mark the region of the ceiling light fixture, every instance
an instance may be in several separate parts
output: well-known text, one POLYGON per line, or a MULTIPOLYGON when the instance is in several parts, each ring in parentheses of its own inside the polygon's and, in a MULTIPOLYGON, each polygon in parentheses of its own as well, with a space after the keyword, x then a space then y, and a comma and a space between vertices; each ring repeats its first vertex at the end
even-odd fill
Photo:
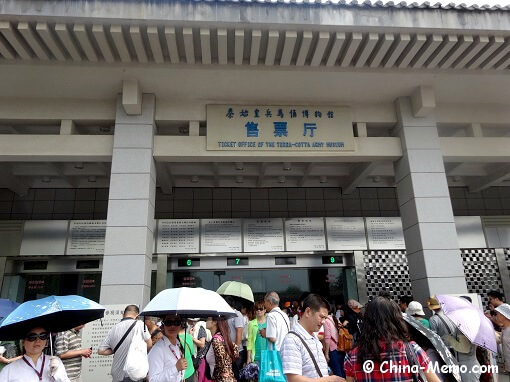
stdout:
POLYGON ((96 176, 89 176, 88 178, 88 182, 93 183, 95 183, 97 180, 96 176))
POLYGON ((193 183, 198 183, 199 181, 199 180, 198 176, 191 176, 190 182, 191 181, 193 183))
POLYGON ((111 131, 111 127, 108 127, 104 126, 99 128, 100 132, 107 133, 109 133, 111 131))
POLYGON ((239 176, 241 175, 237 176, 236 177, 236 183, 243 183, 244 181, 243 176, 239 176))
POLYGON ((244 169, 244 167, 243 162, 236 162, 235 165, 236 170, 238 170, 239 171, 244 169))
POLYGON ((287 171, 291 170, 291 163, 289 162, 284 162, 283 165, 283 170, 287 171))
POLYGON ((453 176, 452 179, 453 182, 457 183, 462 181, 462 178, 459 176, 453 176))
POLYGON ((42 178, 42 182, 48 183, 51 182, 51 178, 48 176, 43 176, 42 178))
POLYGON ((278 176, 278 183, 285 183, 286 181, 286 180, 285 176, 278 176))
POLYGON ((381 177, 379 176, 374 176, 373 175, 372 180, 374 183, 379 183, 381 181, 381 177))
POLYGON ((84 166, 83 162, 76 162, 74 166, 77 169, 83 169, 84 167, 84 166))
POLYGON ((320 183, 327 183, 328 181, 328 180, 327 176, 320 176, 319 181, 320 179, 320 183))
POLYGON ((182 134, 186 135, 189 134, 189 127, 180 127, 179 129, 179 133, 182 134))

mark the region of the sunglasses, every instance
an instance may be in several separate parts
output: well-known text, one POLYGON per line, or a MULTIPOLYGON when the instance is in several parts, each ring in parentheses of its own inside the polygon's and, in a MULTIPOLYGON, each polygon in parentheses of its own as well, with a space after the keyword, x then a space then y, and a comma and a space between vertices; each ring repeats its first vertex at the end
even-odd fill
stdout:
POLYGON ((181 321, 179 320, 165 320, 164 322, 163 320, 163 325, 166 326, 181 326, 181 321))
POLYGON ((49 333, 45 332, 41 332, 43 333, 29 333, 25 338, 30 342, 35 342, 39 337, 39 339, 44 341, 48 339, 49 337, 49 333))

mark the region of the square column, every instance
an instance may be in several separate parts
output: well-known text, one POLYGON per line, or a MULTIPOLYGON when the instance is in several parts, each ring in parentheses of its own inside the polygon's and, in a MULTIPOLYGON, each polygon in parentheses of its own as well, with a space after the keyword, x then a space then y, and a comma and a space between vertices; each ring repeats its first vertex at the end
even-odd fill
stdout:
POLYGON ((411 99, 403 96, 395 101, 398 122, 393 131, 393 135, 400 137, 404 156, 394 164, 399 206, 400 208, 414 298, 423 304, 431 294, 467 293, 467 289, 446 176, 436 122, 433 115, 417 119, 413 114, 411 99))
POLYGON ((154 214, 155 206, 156 173, 153 155, 153 140, 156 128, 154 121, 155 111, 155 96, 151 94, 143 94, 141 115, 127 115, 122 103, 122 95, 118 96, 117 106, 107 220, 100 300, 101 304, 136 304, 142 306, 146 305, 150 298, 152 259, 155 224, 154 214))

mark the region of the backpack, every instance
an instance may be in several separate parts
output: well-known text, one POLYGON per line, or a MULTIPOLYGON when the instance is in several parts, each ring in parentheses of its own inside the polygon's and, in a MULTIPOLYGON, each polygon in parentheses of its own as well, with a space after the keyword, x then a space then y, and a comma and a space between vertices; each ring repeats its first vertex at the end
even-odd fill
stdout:
POLYGON ((352 348, 354 342, 353 335, 349 333, 349 332, 346 328, 342 327, 341 326, 338 330, 338 339, 337 350, 340 351, 345 352, 349 352, 352 348))

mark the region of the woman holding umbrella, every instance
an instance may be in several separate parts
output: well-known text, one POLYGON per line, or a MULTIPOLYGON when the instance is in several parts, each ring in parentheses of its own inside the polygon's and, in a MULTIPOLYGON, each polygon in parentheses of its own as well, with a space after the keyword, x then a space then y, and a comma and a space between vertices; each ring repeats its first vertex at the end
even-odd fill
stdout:
POLYGON ((39 327, 35 327, 26 334, 22 341, 23 350, 24 354, 21 358, 10 364, 5 367, 0 374, 0 382, 12 382, 16 381, 31 382, 70 382, 60 358, 56 357, 47 357, 43 352, 50 334, 43 328, 39 327))
POLYGON ((185 372, 188 367, 188 363, 184 356, 184 350, 179 339, 179 333, 183 322, 180 316, 169 314, 164 317, 161 327, 164 335, 152 348, 148 355, 149 365, 149 380, 152 382, 180 382, 184 380, 185 376, 185 372))

